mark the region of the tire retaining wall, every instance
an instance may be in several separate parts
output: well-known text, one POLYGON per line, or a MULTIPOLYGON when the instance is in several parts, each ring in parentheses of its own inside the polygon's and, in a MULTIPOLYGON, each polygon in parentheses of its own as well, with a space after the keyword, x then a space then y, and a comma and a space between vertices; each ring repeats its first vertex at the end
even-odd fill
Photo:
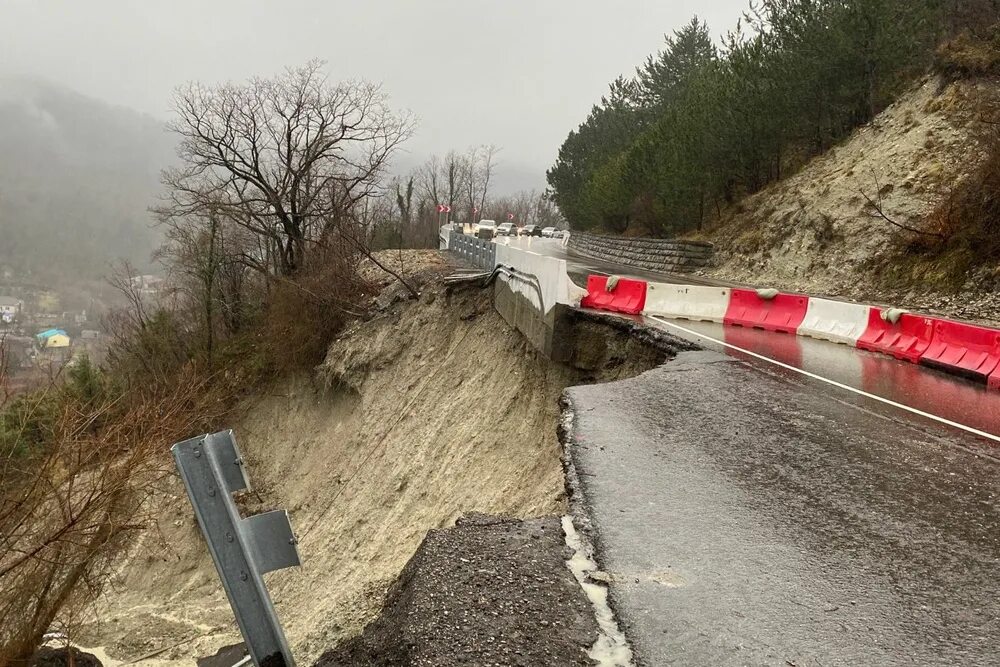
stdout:
POLYGON ((706 266, 712 258, 713 248, 711 243, 660 239, 625 238, 602 236, 579 232, 572 232, 569 237, 568 246, 580 255, 611 262, 652 270, 672 273, 688 271, 706 266))

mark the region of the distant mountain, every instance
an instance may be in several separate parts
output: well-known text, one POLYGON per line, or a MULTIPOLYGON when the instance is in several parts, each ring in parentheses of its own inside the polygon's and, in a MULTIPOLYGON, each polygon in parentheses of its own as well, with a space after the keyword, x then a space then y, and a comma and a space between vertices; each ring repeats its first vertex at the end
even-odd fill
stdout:
POLYGON ((90 279, 106 273, 110 262, 123 257, 141 266, 147 265, 157 237, 147 210, 159 192, 158 173, 173 159, 173 139, 166 133, 162 122, 133 110, 113 106, 51 83, 22 79, 0 78, 0 267, 10 267, 19 276, 32 281, 44 280, 63 283, 82 278, 90 279))

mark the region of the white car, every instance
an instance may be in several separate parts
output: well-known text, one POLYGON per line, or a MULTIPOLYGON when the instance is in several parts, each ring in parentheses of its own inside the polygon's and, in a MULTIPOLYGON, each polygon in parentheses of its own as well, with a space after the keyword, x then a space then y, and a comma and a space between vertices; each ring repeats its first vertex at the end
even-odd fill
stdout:
POLYGON ((479 223, 473 225, 473 235, 483 239, 485 235, 488 239, 495 235, 497 227, 495 220, 484 220, 479 220, 479 223))
POLYGON ((503 223, 498 226, 495 233, 496 236, 517 236, 517 231, 513 223, 507 222, 508 223, 503 223))
POLYGON ((541 234, 542 237, 546 237, 550 238, 554 236, 554 232, 556 231, 555 227, 546 227, 542 229, 541 234))

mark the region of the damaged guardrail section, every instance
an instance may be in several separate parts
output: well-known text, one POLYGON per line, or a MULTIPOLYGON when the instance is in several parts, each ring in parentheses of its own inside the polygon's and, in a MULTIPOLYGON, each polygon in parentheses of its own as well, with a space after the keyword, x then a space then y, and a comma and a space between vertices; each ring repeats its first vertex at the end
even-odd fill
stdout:
POLYGON ((557 305, 578 306, 586 291, 573 284, 568 276, 567 261, 533 252, 529 249, 531 239, 504 238, 496 240, 485 240, 448 230, 447 249, 480 268, 494 273, 495 296, 494 306, 505 320, 520 331, 537 349, 547 356, 552 356, 557 305))
POLYGON ((245 518, 241 517, 233 499, 233 493, 250 489, 243 462, 232 431, 228 430, 183 441, 170 448, 183 481, 252 660, 259 667, 294 667, 293 658, 262 577, 263 573, 301 564, 296 542, 285 510, 277 510, 245 518))
POLYGON ((576 306, 587 292, 573 284, 569 277, 566 261, 532 252, 524 247, 517 247, 529 241, 514 239, 502 239, 493 244, 497 268, 500 272, 495 284, 494 303, 496 309, 507 322, 516 328, 544 355, 551 357, 556 344, 555 335, 557 319, 556 305, 576 306))

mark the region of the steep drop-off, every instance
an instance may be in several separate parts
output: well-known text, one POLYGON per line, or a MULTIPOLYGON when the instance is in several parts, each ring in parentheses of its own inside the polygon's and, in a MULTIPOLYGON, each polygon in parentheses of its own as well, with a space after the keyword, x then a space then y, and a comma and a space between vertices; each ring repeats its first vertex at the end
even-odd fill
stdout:
MULTIPOLYGON (((631 375, 664 361, 667 353, 631 339, 626 331, 586 320, 572 325, 589 354, 570 354, 571 362, 557 365, 539 356, 494 310, 490 292, 476 284, 449 288, 428 284, 419 300, 394 303, 342 334, 314 376, 288 379, 240 406, 234 424, 254 490, 238 499, 245 515, 276 508, 287 508, 299 541, 303 567, 268 574, 269 585, 297 660, 305 665, 360 630, 379 613, 387 590, 431 529, 449 527, 463 514, 477 512, 523 518, 562 515, 567 508, 558 432, 560 392, 570 383, 631 375)), ((113 664, 166 648, 152 663, 187 664, 239 639, 231 613, 182 488, 175 479, 163 493, 157 531, 147 531, 92 621, 75 639, 85 647, 100 647, 113 664)))

